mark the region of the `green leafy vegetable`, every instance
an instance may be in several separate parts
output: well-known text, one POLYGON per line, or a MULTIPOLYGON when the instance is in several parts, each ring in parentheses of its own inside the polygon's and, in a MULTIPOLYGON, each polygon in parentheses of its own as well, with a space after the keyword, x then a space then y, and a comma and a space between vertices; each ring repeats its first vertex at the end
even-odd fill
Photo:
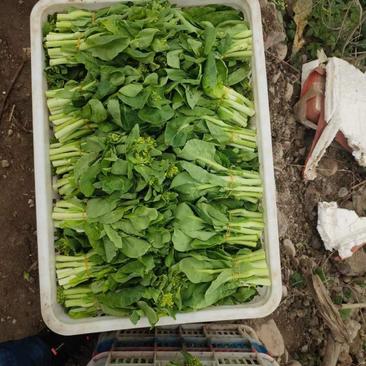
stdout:
MULTIPOLYGON (((54 177, 53 187, 58 195, 52 214, 55 228, 56 268, 59 302, 64 305, 70 317, 77 318, 102 315, 127 316, 135 323, 145 315, 153 326, 161 316, 174 316, 178 312, 198 310, 216 304, 236 304, 251 300, 257 293, 258 286, 270 286, 269 274, 261 245, 264 222, 261 206, 262 188, 258 161, 256 133, 249 123, 255 112, 252 99, 250 58, 252 46, 251 32, 239 11, 222 6, 215 6, 179 9, 162 0, 144 0, 132 3, 121 3, 95 11, 71 9, 54 15, 45 28, 46 73, 49 86, 46 96, 54 138, 49 148, 54 177)), ((196 360, 184 354, 186 364, 197 365, 196 360)))

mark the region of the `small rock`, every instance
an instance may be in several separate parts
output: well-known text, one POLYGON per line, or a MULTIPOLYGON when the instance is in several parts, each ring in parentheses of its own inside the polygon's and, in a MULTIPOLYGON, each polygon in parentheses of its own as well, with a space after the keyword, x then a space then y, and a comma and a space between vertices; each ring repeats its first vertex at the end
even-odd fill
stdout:
POLYGON ((287 366, 303 366, 300 364, 301 363, 295 360, 294 360, 290 361, 290 362, 285 365, 287 366))
POLYGON ((5 160, 1 160, 1 167, 4 168, 8 168, 10 165, 9 161, 4 159, 5 160))
POLYGON ((5 318, 1 318, 0 321, 0 322, 4 323, 2 322, 5 322, 5 318))
POLYGON ((313 317, 312 317, 309 323, 310 327, 315 330, 317 331, 317 329, 319 325, 319 319, 315 316, 313 317))
POLYGON ((354 277, 363 276, 366 272, 366 254, 364 250, 360 249, 349 258, 346 259, 339 263, 336 263, 337 268, 341 274, 348 276, 344 279, 345 283, 349 279, 352 280, 350 276, 356 276, 354 277))
POLYGON ((34 200, 32 199, 28 199, 28 205, 31 209, 32 208, 34 207, 34 200))
POLYGON ((290 257, 294 258, 296 255, 296 250, 294 245, 290 239, 285 239, 283 242, 283 246, 286 252, 290 257))
POLYGON ((17 320, 15 319, 13 319, 12 322, 12 324, 16 324, 17 320))
POLYGON ((273 84, 276 84, 279 79, 281 75, 281 72, 279 72, 273 76, 272 80, 273 84))
POLYGON ((284 154, 282 144, 278 142, 275 142, 273 146, 273 150, 274 160, 275 165, 279 165, 284 163, 283 158, 284 154))
POLYGON ((336 160, 327 158, 322 158, 318 165, 317 172, 318 170, 319 174, 325 177, 329 177, 335 175, 338 170, 338 164, 336 160))
POLYGON ((314 185, 309 185, 306 190, 305 193, 304 200, 305 206, 305 210, 309 217, 315 217, 317 213, 317 209, 318 203, 321 199, 321 195, 320 193, 314 185))
POLYGON ((366 190, 365 188, 353 194, 352 198, 354 209, 360 217, 365 215, 366 207, 366 190))
POLYGON ((14 132, 13 131, 12 129, 9 129, 7 133, 9 135, 7 136, 12 136, 14 132))
POLYGON ((279 60, 283 61, 286 57, 288 52, 288 48, 286 43, 278 43, 275 48, 275 52, 279 60))
POLYGON ((264 43, 265 49, 267 50, 271 48, 274 48, 277 52, 277 48, 281 43, 281 42, 285 41, 286 37, 285 33, 284 32, 272 31, 268 33, 264 43))
POLYGON ((19 5, 23 5, 24 4, 24 0, 19 0, 18 3, 19 5))
POLYGON ((270 320, 261 325, 257 331, 257 335, 269 352, 271 354, 275 357, 279 357, 283 355, 285 351, 285 347, 283 338, 274 320, 270 318, 270 320))
POLYGON ((290 101, 293 95, 294 89, 293 85, 291 83, 287 83, 286 89, 285 92, 284 97, 286 101, 290 101))
POLYGON ((361 328, 361 324, 355 320, 351 319, 349 319, 346 324, 349 336, 350 343, 351 342, 356 338, 356 337, 361 328))
POLYGON ((288 295, 288 290, 286 286, 284 284, 282 287, 282 298, 286 298, 288 295))
POLYGON ((303 309, 299 309, 297 310, 296 311, 296 316, 301 319, 302 317, 303 319, 305 315, 305 311, 303 309))
POLYGON ((306 345, 302 346, 300 350, 302 353, 307 353, 309 349, 309 347, 306 343, 306 345))
POLYGON ((310 244, 312 248, 317 250, 321 249, 322 245, 321 239, 316 235, 312 238, 311 243, 312 244, 310 244))
POLYGON ((354 210, 353 202, 352 201, 348 201, 346 202, 342 205, 342 209, 343 208, 350 210, 354 210))
POLYGON ((338 192, 338 197, 341 198, 345 198, 348 194, 349 192, 347 188, 346 187, 342 187, 338 192))
POLYGON ((303 147, 298 150, 300 156, 304 156, 306 152, 306 147, 303 147))
POLYGON ((288 229, 288 220, 284 213, 280 210, 278 210, 278 223, 279 237, 281 238, 285 236, 288 229))

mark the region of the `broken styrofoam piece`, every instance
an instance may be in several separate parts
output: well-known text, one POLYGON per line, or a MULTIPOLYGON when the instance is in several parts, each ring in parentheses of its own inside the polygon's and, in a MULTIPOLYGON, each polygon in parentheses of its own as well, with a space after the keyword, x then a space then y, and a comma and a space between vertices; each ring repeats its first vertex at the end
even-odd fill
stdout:
MULTIPOLYGON (((315 145, 305 165, 304 174, 305 179, 312 180, 316 178, 316 167, 328 147, 332 142, 339 131, 343 134, 347 141, 348 145, 352 150, 352 154, 361 166, 366 166, 366 123, 364 123, 366 116, 366 75, 349 63, 341 59, 333 57, 328 59, 326 67, 325 107, 324 114, 324 118, 326 125, 315 145)), ((303 77, 310 76, 309 70, 318 64, 313 61, 303 66, 303 77)))
POLYGON ((325 105, 325 120, 329 123, 336 125, 343 133, 347 140, 348 144, 353 150, 353 155, 361 166, 366 166, 366 125, 365 121, 366 117, 366 75, 361 71, 351 64, 339 58, 331 58, 327 64, 326 92, 325 105))
POLYGON ((341 208, 339 208, 336 202, 318 202, 318 220, 317 229, 324 243, 325 248, 330 251, 337 250, 342 259, 348 258, 352 255, 356 248, 366 244, 366 217, 359 217, 355 211, 341 208))
POLYGON ((301 87, 302 89, 305 83, 305 82, 308 78, 314 69, 315 69, 320 66, 320 62, 319 59, 317 59, 306 63, 302 66, 301 83, 301 87))

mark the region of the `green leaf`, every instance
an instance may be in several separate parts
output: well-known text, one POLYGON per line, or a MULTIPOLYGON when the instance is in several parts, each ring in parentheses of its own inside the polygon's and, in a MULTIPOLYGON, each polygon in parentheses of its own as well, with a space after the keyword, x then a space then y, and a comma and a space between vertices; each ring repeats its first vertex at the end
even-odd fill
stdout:
POLYGON ((169 145, 175 147, 180 147, 185 145, 188 138, 194 127, 190 124, 196 119, 193 117, 177 117, 168 122, 165 129, 164 136, 165 144, 169 146, 169 145))
POLYGON ((209 261, 204 261, 191 257, 187 257, 183 259, 178 263, 179 270, 185 274, 192 283, 210 282, 215 279, 215 274, 212 266, 209 261))
POLYGON ((150 64, 153 63, 155 54, 154 52, 142 52, 136 49, 130 48, 129 47, 126 51, 129 56, 138 61, 142 63, 150 64))
POLYGON ((204 37, 204 55, 207 56, 209 55, 213 48, 216 40, 216 30, 212 23, 206 21, 201 23, 205 26, 204 37))
POLYGON ((137 207, 134 211, 134 212, 126 216, 131 222, 137 231, 141 231, 147 229, 152 221, 156 220, 158 217, 158 212, 155 208, 151 208, 143 206, 139 207, 137 207))
POLYGON ((173 68, 180 69, 180 57, 179 57, 182 52, 182 50, 175 50, 167 52, 167 65, 173 68))
POLYGON ((143 87, 141 84, 130 84, 121 88, 119 91, 122 95, 133 98, 134 97, 135 97, 142 91, 143 87))
POLYGON ((110 61, 112 60, 129 46, 130 40, 124 36, 104 36, 97 34, 98 38, 95 38, 92 43, 90 36, 86 43, 88 48, 88 52, 90 52, 93 56, 105 61, 110 61))
POLYGON ((111 98, 113 99, 109 99, 107 103, 107 109, 109 113, 112 117, 113 122, 117 125, 121 127, 122 127, 121 113, 119 100, 115 98, 111 98))
POLYGON ((110 263, 115 257, 117 253, 117 250, 115 245, 108 237, 104 237, 103 240, 105 252, 107 262, 110 263))
POLYGON ((131 41, 130 46, 133 48, 145 49, 149 47, 151 44, 154 38, 155 34, 159 32, 159 30, 154 28, 146 28, 142 30, 141 30, 135 38, 135 39, 131 41))
POLYGON ((96 123, 100 123, 106 120, 107 118, 107 112, 102 103, 97 99, 90 99, 87 105, 83 107, 82 112, 83 117, 91 121, 96 123))
POLYGON ((107 193, 110 194, 115 193, 113 192, 127 193, 133 185, 133 183, 131 180, 124 176, 117 176, 109 175, 111 176, 106 176, 101 179, 100 181, 102 190, 107 193))
POLYGON ((147 240, 150 242, 153 247, 159 249, 164 247, 171 240, 171 236, 170 231, 162 227, 152 227, 148 229, 147 238, 147 240))
MULTIPOLYGON (((118 94, 119 99, 123 100, 122 101, 122 102, 135 109, 142 109, 145 105, 147 102, 150 95, 150 90, 147 88, 140 92, 139 92, 137 96, 133 97, 130 97, 125 95, 121 93, 118 94)), ((128 119, 131 119, 131 124, 134 125, 138 120, 135 113, 131 113, 131 114, 126 113, 123 119, 124 119, 124 123, 128 121, 128 119)), ((135 91, 137 91, 139 87, 136 87, 135 91)), ((142 85, 138 84, 141 88, 142 88, 142 85)))
POLYGON ((113 243, 117 248, 122 248, 122 240, 120 236, 117 231, 115 231, 110 225, 105 224, 103 227, 108 237, 113 243))
POLYGON ((174 115, 174 111, 171 106, 167 105, 166 105, 159 109, 146 106, 142 109, 139 111, 138 115, 141 120, 151 124, 157 126, 163 125, 166 121, 170 120, 174 115))
POLYGON ((150 248, 150 244, 146 241, 142 239, 135 237, 130 236, 123 238, 123 246, 121 250, 125 255, 131 258, 139 258, 145 254, 147 253, 150 248))
POLYGON ((248 70, 244 67, 240 67, 240 68, 236 70, 233 72, 229 73, 227 81, 227 85, 230 86, 237 84, 244 80, 250 75, 250 71, 248 70))
POLYGON ((298 272, 294 272, 291 276, 290 278, 290 282, 291 286, 297 288, 301 288, 305 287, 306 283, 304 278, 302 274, 298 272))
POLYGON ((191 109, 194 109, 201 97, 202 93, 197 87, 191 87, 188 85, 184 85, 186 98, 188 104, 191 109))
POLYGON ((85 173, 88 170, 91 163, 94 162, 98 155, 97 153, 93 152, 87 154, 82 156, 76 163, 74 169, 74 176, 76 181, 80 180, 81 175, 85 173))
POLYGON ((124 160, 120 159, 119 159, 112 164, 111 173, 115 175, 127 175, 128 169, 128 162, 124 160))
POLYGON ((132 287, 123 288, 123 290, 112 292, 98 296, 98 300, 102 303, 107 305, 113 308, 119 309, 123 309, 128 307, 140 300, 144 296, 145 288, 141 286, 136 286, 132 287))
POLYGON ((108 213, 113 210, 117 205, 117 200, 109 198, 93 198, 89 200, 88 199, 86 211, 87 213, 88 219, 94 219, 104 215, 104 214, 108 213))
POLYGON ((95 190, 94 183, 98 174, 99 174, 100 170, 100 164, 95 164, 87 168, 81 175, 79 181, 79 186, 80 192, 84 194, 87 197, 91 197, 93 194, 95 190))
POLYGON ((137 304, 138 305, 140 309, 142 309, 144 313, 147 317, 151 325, 153 326, 158 322, 159 318, 157 314, 153 309, 153 308, 149 306, 146 302, 142 301, 138 301, 137 304))

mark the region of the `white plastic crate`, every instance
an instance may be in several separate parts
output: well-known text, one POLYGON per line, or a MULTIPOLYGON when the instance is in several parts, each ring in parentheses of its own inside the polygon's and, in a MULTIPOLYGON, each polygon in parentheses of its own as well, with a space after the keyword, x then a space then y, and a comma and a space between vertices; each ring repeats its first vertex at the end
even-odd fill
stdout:
MULTIPOLYGON (((51 170, 49 158, 49 145, 50 133, 45 94, 47 85, 44 73, 44 59, 42 27, 48 15, 65 10, 71 6, 87 9, 95 9, 111 5, 122 0, 40 0, 33 9, 31 16, 32 83, 34 152, 38 247, 41 305, 43 319, 49 328, 60 334, 69 335, 149 326, 148 319, 142 318, 136 326, 127 318, 119 318, 107 316, 95 318, 71 319, 56 301, 56 287, 54 237, 54 229, 51 216, 53 196, 51 170)), ((264 190, 263 202, 265 223, 264 242, 272 285, 264 290, 252 302, 239 305, 213 307, 195 312, 177 314, 176 319, 169 317, 162 317, 157 325, 163 325, 238 319, 258 318, 266 316, 275 310, 281 300, 281 279, 274 176, 270 125, 265 62, 260 8, 258 0, 173 0, 179 6, 199 6, 213 4, 223 4, 241 10, 250 23, 253 34, 253 55, 252 62, 258 146, 264 190)))
MULTIPOLYGON (((143 351, 129 352, 113 351, 99 354, 92 359, 92 361, 86 366, 167 366, 171 362, 178 362, 183 360, 182 352, 163 352, 143 351)), ((226 352, 190 352, 191 355, 199 358, 203 366, 248 366, 252 365, 263 366, 279 366, 277 362, 269 355, 258 353, 226 352)))

